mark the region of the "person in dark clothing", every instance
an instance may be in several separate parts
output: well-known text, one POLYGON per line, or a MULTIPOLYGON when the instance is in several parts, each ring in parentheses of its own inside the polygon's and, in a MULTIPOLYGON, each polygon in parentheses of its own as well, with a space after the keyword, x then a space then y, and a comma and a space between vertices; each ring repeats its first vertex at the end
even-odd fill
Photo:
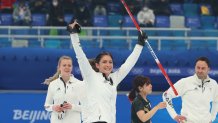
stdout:
POLYGON ((77 20, 77 22, 84 26, 92 26, 91 17, 90 11, 86 5, 86 4, 82 2, 78 2, 77 6, 79 7, 76 8, 75 15, 72 19, 71 22, 74 22, 74 20, 77 20))
POLYGON ((148 2, 149 5, 147 6, 153 10, 155 15, 164 15, 168 16, 172 13, 171 12, 169 4, 169 0, 152 0, 148 2))
POLYGON ((28 5, 27 5, 25 0, 20 0, 18 3, 18 4, 15 8, 12 15, 13 19, 13 21, 14 25, 25 26, 29 26, 31 23, 31 12, 28 5))
POLYGON ((77 7, 77 0, 63 0, 64 12, 64 13, 69 14, 75 15, 73 14, 75 14, 75 10, 77 7))
POLYGON ((51 6, 50 5, 48 16, 48 20, 47 25, 50 26, 66 26, 67 24, 64 19, 64 13, 62 3, 57 0, 53 0, 51 6))
POLYGON ((29 3, 31 13, 40 13, 44 14, 48 12, 48 6, 49 6, 46 1, 47 0, 31 0, 29 3))
POLYGON ((214 16, 218 16, 218 0, 211 0, 211 4, 214 16))
POLYGON ((161 102, 152 109, 151 110, 151 105, 149 100, 147 99, 147 95, 151 93, 152 91, 152 87, 150 79, 148 77, 140 76, 136 76, 133 81, 133 88, 129 94, 129 99, 132 103, 131 110, 131 123, 151 123, 151 117, 160 109, 166 108, 166 104, 165 102, 161 102))

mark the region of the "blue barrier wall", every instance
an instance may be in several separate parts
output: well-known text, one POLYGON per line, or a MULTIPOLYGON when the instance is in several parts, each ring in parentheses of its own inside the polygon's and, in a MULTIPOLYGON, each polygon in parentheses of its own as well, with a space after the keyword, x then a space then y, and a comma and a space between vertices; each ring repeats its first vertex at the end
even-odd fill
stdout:
MULTIPOLYGON (((0 90, 46 90, 48 86, 41 84, 45 79, 51 76, 56 72, 57 62, 60 56, 64 55, 68 55, 72 57, 74 61, 74 67, 73 73, 77 78, 81 79, 80 73, 73 49, 58 49, 36 48, 0 48, 0 90)), ((218 62, 217 60, 218 56, 218 52, 214 50, 212 51, 193 51, 191 50, 183 51, 177 50, 179 51, 155 51, 160 61, 167 72, 172 81, 175 82, 179 79, 183 77, 188 76, 193 74, 194 66, 195 59, 200 56, 207 56, 211 61, 211 71, 210 76, 216 80, 218 80, 218 62)), ((119 86, 118 89, 119 90, 127 91, 131 89, 131 82, 133 78, 137 75, 142 74, 151 78, 153 85, 153 91, 162 91, 166 90, 169 86, 161 72, 157 66, 153 58, 147 48, 144 49, 138 61, 135 66, 128 75, 119 86)), ((98 53, 105 50, 110 52, 113 54, 114 58, 115 69, 119 67, 125 60, 131 52, 130 50, 106 49, 93 48, 95 49, 85 48, 84 50, 88 58, 95 58, 98 53)))
MULTIPOLYGON (((43 107, 46 94, 44 93, 17 93, 13 92, 15 93, 0 93, 0 100, 1 98, 0 105, 0 123, 49 123, 50 114, 46 111, 45 111, 43 107)), ((117 98, 117 123, 130 123, 130 112, 131 106, 128 100, 126 95, 120 94, 119 94, 117 98)), ((175 123, 170 117, 167 112, 166 109, 162 109, 157 112, 152 119, 152 123, 175 123)), ((149 95, 148 97, 151 102, 152 107, 156 105, 162 100, 160 94, 156 95, 149 95)), ((181 108, 181 98, 180 100, 179 98, 174 100, 174 106, 177 111, 181 108)), ((218 117, 215 122, 213 123, 218 123, 218 117)))

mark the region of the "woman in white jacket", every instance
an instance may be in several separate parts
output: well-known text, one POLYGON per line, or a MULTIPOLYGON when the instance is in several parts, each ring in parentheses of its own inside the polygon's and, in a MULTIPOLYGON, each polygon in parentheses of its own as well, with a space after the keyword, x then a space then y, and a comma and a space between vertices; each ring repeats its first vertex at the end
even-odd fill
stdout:
POLYGON ((45 80, 44 84, 45 84, 49 85, 47 93, 46 100, 44 106, 46 110, 51 112, 51 117, 50 122, 53 123, 81 123, 81 101, 82 99, 85 95, 85 83, 77 79, 71 74, 72 70, 72 59, 68 56, 62 56, 59 60, 57 70, 53 77, 49 77, 51 78, 45 80))
POLYGON ((84 123, 96 123, 94 122, 103 123, 115 123, 116 121, 116 106, 117 88, 118 84, 124 79, 133 67, 137 61, 139 57, 145 43, 144 41, 148 37, 142 32, 139 33, 138 43, 135 47, 133 51, 122 66, 116 71, 112 73, 113 67, 113 61, 112 56, 111 54, 107 52, 103 52, 98 55, 95 59, 96 68, 98 69, 98 72, 97 72, 91 68, 93 67, 89 64, 89 62, 80 45, 80 43, 79 38, 77 33, 80 31, 80 27, 78 23, 74 22, 67 27, 67 30, 72 34, 70 34, 73 47, 77 57, 79 65, 83 78, 87 85, 87 100, 83 103, 85 107, 83 112, 82 110, 82 114, 85 113, 86 119, 82 119, 84 123))

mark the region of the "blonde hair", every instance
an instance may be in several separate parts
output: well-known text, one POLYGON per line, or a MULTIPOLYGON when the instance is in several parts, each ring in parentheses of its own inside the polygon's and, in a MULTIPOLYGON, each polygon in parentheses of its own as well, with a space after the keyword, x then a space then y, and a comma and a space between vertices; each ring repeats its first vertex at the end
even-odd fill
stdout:
POLYGON ((46 80, 42 83, 48 85, 54 80, 58 78, 60 74, 59 67, 62 60, 67 59, 72 61, 72 58, 68 56, 61 56, 58 61, 57 71, 56 72, 53 76, 46 79, 44 79, 46 80))

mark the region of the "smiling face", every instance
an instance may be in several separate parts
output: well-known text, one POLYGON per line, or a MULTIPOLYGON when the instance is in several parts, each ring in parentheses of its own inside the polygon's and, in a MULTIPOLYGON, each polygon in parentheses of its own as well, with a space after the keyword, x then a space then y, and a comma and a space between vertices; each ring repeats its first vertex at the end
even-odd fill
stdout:
POLYGON ((100 63, 96 63, 96 66, 99 70, 99 72, 103 73, 107 76, 112 72, 113 68, 113 61, 110 55, 106 55, 102 56, 99 62, 100 63))
POLYGON ((58 68, 60 72, 60 74, 63 78, 67 78, 71 76, 72 68, 72 60, 70 59, 62 59, 59 64, 58 68))
POLYGON ((203 80, 206 79, 210 69, 208 65, 205 61, 199 61, 201 60, 197 61, 195 67, 195 71, 199 79, 203 80))

